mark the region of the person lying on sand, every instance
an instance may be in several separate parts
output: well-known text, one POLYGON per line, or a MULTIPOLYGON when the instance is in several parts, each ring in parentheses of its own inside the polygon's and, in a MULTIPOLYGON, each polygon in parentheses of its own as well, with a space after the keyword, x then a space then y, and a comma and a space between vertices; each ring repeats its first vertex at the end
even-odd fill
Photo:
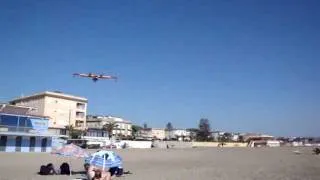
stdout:
POLYGON ((118 167, 115 167, 109 168, 109 170, 105 172, 106 171, 101 171, 101 169, 99 168, 95 168, 94 166, 90 166, 87 162, 85 165, 84 163, 85 172, 86 170, 87 178, 90 180, 110 180, 113 175, 114 177, 114 175, 118 177, 122 176, 124 174, 133 174, 129 171, 123 172, 123 169, 118 167))
POLYGON ((111 180, 111 174, 110 172, 106 172, 99 169, 95 169, 94 171, 94 175, 92 179, 93 180, 111 180))
POLYGON ((86 163, 84 166, 86 170, 87 174, 87 176, 88 180, 111 180, 111 174, 110 172, 106 172, 99 169, 100 168, 95 168, 94 166, 90 166, 90 165, 86 163))

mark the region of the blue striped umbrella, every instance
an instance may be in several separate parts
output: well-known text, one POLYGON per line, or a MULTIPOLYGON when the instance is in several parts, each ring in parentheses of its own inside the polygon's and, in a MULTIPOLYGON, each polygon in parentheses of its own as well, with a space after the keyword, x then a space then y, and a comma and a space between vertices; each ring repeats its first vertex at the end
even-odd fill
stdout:
POLYGON ((92 154, 91 155, 91 156, 85 159, 85 162, 96 167, 102 168, 103 171, 105 168, 109 168, 122 166, 122 158, 118 155, 115 153, 111 151, 102 151, 92 154))

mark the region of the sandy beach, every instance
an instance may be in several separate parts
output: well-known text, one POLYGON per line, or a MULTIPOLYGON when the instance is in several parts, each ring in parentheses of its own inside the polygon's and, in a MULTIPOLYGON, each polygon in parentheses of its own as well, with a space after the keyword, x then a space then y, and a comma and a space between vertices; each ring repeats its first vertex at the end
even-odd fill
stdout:
MULTIPOLYGON (((258 148, 254 149, 246 148, 194 148, 192 149, 136 149, 116 150, 124 159, 124 166, 126 170, 130 170, 133 174, 118 178, 113 179, 143 180, 179 180, 177 179, 190 180, 194 179, 203 180, 252 180, 256 179, 261 180, 283 180, 316 180, 320 179, 320 157, 312 154, 311 148, 258 148), (302 153, 299 155, 292 152, 298 150, 302 153)), ((72 177, 59 175, 55 176, 40 176, 36 174, 41 164, 45 164, 49 162, 59 165, 64 161, 68 161, 68 159, 59 157, 46 153, 0 153, 1 164, 0 165, 0 180, 16 180, 39 179, 62 180, 73 179, 82 176, 79 174, 73 175, 72 177)), ((79 159, 71 159, 72 171, 82 171, 83 160, 79 159)))

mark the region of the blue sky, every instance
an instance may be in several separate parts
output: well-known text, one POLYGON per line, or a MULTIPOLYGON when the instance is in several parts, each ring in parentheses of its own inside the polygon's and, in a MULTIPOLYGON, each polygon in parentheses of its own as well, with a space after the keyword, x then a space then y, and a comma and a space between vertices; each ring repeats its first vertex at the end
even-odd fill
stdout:
POLYGON ((196 127, 200 118, 208 118, 213 129, 244 132, 263 132, 278 135, 319 135, 320 119, 320 50, 320 14, 318 1, 283 0, 239 1, 187 0, 153 1, 89 1, 85 0, 69 1, 64 0, 50 1, 12 1, 6 0, 0 2, 0 46, 1 76, 0 101, 7 101, 22 94, 26 95, 46 90, 58 90, 68 93, 87 97, 89 101, 89 114, 111 114, 123 117, 141 125, 146 121, 149 126, 164 127, 169 120, 175 127, 196 127), (119 76, 119 82, 101 81, 94 83, 87 79, 73 78, 71 74, 75 72, 103 72, 119 76))

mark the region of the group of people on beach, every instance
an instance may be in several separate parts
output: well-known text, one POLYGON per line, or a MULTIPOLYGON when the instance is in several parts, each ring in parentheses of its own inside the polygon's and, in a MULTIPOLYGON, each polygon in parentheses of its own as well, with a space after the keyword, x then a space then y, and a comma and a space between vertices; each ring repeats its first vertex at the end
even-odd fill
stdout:
POLYGON ((66 175, 70 175, 71 171, 70 173, 70 167, 68 163, 65 162, 61 164, 60 169, 56 169, 52 163, 46 164, 48 165, 42 165, 40 168, 39 174, 42 175, 59 175, 57 174, 66 175))
MULTIPOLYGON (((120 167, 112 167, 103 171, 102 169, 91 165, 87 163, 85 163, 84 166, 85 173, 84 171, 83 174, 86 174, 87 180, 111 180, 111 177, 114 176, 121 176, 124 174, 131 174, 129 171, 125 172, 122 171, 124 170, 120 167)), ((49 163, 49 164, 41 166, 39 174, 42 175, 59 175, 57 174, 65 175, 69 175, 71 174, 69 165, 68 163, 64 163, 61 165, 59 170, 55 169, 55 168, 52 163, 49 163)))

